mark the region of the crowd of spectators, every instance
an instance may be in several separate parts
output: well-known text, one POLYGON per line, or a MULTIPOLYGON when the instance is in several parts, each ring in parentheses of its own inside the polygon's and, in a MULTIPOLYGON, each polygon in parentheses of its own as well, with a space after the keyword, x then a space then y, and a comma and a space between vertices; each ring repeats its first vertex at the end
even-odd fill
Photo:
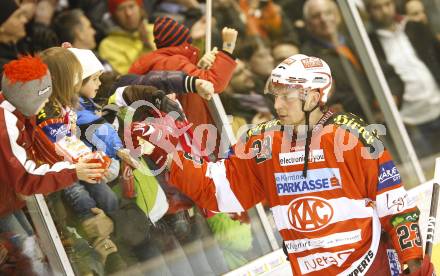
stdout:
MULTIPOLYGON (((122 271, 150 275, 218 275, 239 267, 268 252, 269 247, 261 243, 247 213, 235 214, 218 214, 196 207, 191 199, 169 184, 165 167, 168 149, 177 147, 202 153, 210 147, 216 148, 203 158, 216 160, 218 145, 207 145, 208 134, 198 137, 193 133, 197 126, 214 123, 207 104, 214 93, 219 93, 227 114, 233 116, 232 126, 236 134, 242 125, 263 123, 274 118, 273 99, 264 94, 266 81, 272 69, 291 55, 302 53, 324 59, 332 69, 333 86, 328 103, 334 111, 357 113, 371 123, 385 123, 384 117, 334 0, 213 0, 212 50, 204 52, 206 21, 204 0, 2 0, 0 11, 0 74, 2 81, 0 100, 0 197, 4 203, 0 208, 0 274, 14 272, 42 275, 50 271, 24 203, 25 197, 38 193, 44 194, 70 262, 78 275, 104 275, 122 271), (161 140, 161 135, 166 135, 170 143, 161 147, 149 142, 161 140), (129 106, 139 101, 151 103, 133 112, 129 106), (170 114, 175 116, 158 124, 154 120, 170 114), (69 152, 67 145, 74 146, 81 152, 69 152)), ((421 0, 365 0, 356 2, 366 21, 372 43, 400 114, 420 157, 440 151, 437 137, 440 132, 440 76, 440 35, 436 34, 421 0)))

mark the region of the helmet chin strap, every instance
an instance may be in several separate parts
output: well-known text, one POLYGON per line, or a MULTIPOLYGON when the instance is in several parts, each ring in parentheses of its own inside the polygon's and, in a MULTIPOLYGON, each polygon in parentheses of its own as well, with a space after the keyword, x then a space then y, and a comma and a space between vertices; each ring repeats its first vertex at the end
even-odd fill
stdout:
POLYGON ((316 104, 315 107, 308 111, 305 110, 305 99, 302 103, 302 110, 305 114, 305 124, 307 128, 306 141, 305 148, 304 165, 302 174, 304 178, 307 178, 308 162, 309 158, 310 146, 312 135, 312 129, 309 124, 310 122, 310 115, 319 105, 319 103, 316 104))

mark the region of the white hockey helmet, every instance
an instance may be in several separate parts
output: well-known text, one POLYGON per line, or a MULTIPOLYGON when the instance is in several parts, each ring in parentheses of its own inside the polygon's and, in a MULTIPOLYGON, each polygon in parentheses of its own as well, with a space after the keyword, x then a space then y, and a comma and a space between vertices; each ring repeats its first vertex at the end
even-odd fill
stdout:
POLYGON ((311 57, 301 54, 296 54, 286 59, 273 69, 266 85, 265 93, 274 94, 277 90, 282 89, 287 92, 296 90, 301 92, 297 94, 301 99, 305 99, 307 92, 313 89, 318 89, 320 93, 320 104, 322 105, 326 103, 328 99, 328 95, 331 89, 332 81, 331 71, 328 65, 324 60, 315 57, 311 57))

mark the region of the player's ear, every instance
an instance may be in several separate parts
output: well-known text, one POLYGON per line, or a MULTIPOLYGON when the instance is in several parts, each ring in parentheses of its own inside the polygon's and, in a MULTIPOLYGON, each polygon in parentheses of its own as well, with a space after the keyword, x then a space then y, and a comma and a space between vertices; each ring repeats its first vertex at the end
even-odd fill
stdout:
POLYGON ((305 103, 305 110, 312 110, 315 106, 319 104, 320 94, 318 90, 311 90, 307 95, 305 103))

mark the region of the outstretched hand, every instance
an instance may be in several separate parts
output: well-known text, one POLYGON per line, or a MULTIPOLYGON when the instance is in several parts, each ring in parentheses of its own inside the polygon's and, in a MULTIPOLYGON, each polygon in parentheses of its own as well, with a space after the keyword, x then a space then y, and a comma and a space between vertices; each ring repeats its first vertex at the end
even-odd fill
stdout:
POLYGON ((238 36, 238 32, 234 29, 232 28, 224 27, 222 31, 223 47, 222 49, 227 52, 231 54, 232 54, 235 48, 236 42, 238 36))
POLYGON ((198 67, 202 69, 210 69, 214 62, 216 58, 218 51, 217 47, 214 47, 212 50, 204 54, 200 59, 197 64, 198 67))
POLYGON ((120 159, 124 161, 130 166, 135 169, 139 168, 140 164, 140 162, 130 155, 130 150, 128 149, 121 149, 117 151, 117 155, 120 159))

